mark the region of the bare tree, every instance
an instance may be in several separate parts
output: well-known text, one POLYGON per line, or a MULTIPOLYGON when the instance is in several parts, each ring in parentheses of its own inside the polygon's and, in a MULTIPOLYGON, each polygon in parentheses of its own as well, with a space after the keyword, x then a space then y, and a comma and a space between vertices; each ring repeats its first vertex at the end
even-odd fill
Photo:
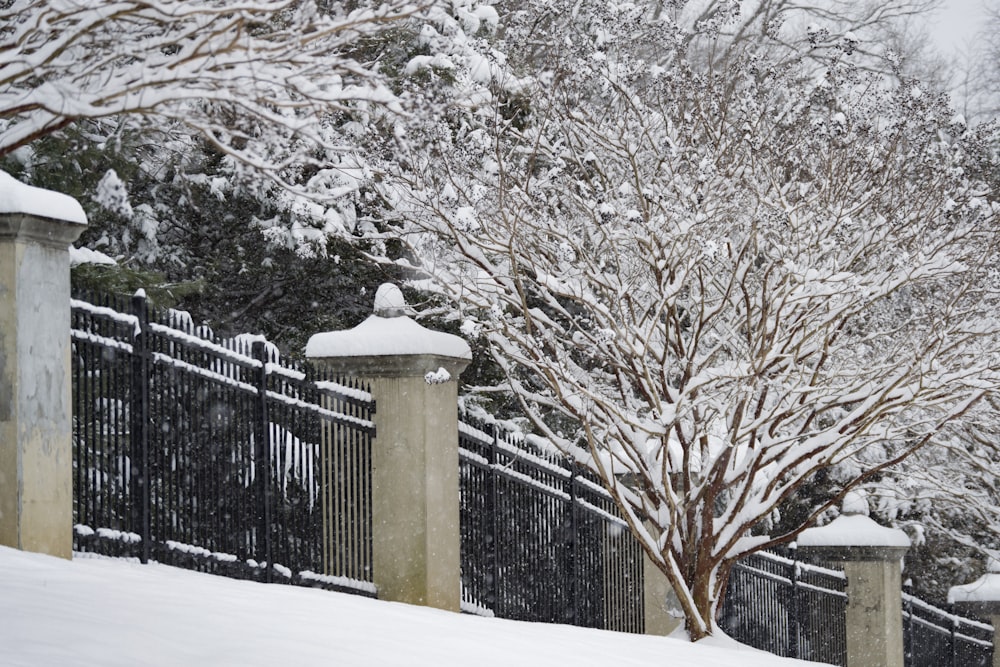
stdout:
POLYGON ((343 150, 346 146, 326 122, 332 114, 361 105, 397 111, 397 101, 375 69, 352 56, 361 41, 384 32, 415 12, 414 5, 398 0, 371 7, 366 3, 332 3, 323 11, 313 0, 120 0, 98 3, 75 0, 17 0, 0 4, 0 157, 80 120, 125 115, 156 125, 178 123, 195 131, 219 150, 293 188, 287 168, 310 162, 312 151, 343 150))
POLYGON ((731 565, 754 550, 789 541, 852 488, 871 481, 922 448, 946 442, 980 401, 998 387, 997 276, 990 272, 999 252, 993 212, 961 170, 962 157, 982 139, 952 124, 946 98, 836 62, 821 77, 804 77, 799 67, 749 56, 730 63, 723 73, 701 73, 680 58, 651 69, 603 50, 531 90, 531 120, 522 130, 497 112, 489 125, 462 127, 440 144, 433 160, 398 178, 399 224, 425 271, 479 323, 512 391, 536 429, 601 476, 647 554, 670 579, 694 641, 711 633, 731 565), (805 519, 779 535, 763 532, 770 516, 832 465, 841 471, 837 489, 805 519))
POLYGON ((959 105, 969 122, 996 120, 1000 113, 1000 45, 997 41, 996 36, 1000 27, 1000 8, 993 7, 987 10, 987 17, 985 22, 974 41, 962 55, 961 61, 954 69, 953 87, 959 105))
POLYGON ((678 3, 679 7, 670 12, 675 20, 690 26, 694 40, 702 43, 709 63, 716 66, 732 59, 733 55, 749 47, 766 48, 775 57, 798 57, 803 36, 807 37, 815 49, 836 46, 847 34, 854 42, 853 49, 876 60, 883 59, 892 41, 898 56, 906 55, 920 43, 902 44, 896 39, 914 19, 926 15, 941 4, 940 0, 916 0, 864 1, 836 0, 820 3, 803 3, 796 0, 757 0, 735 3, 724 0, 710 0, 703 2, 678 3))

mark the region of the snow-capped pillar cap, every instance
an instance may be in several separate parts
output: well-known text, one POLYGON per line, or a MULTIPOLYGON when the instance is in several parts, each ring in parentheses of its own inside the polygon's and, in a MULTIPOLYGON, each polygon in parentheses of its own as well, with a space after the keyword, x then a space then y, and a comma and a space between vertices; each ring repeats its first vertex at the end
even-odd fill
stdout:
POLYGON ((802 532, 797 539, 797 546, 801 555, 829 561, 888 561, 902 558, 911 545, 909 537, 901 530, 881 526, 867 515, 868 506, 866 497, 862 494, 845 496, 843 513, 825 526, 810 528, 802 532))
POLYGON ((351 330, 319 333, 312 336, 306 345, 306 356, 333 371, 365 377, 418 376, 426 377, 432 373, 435 384, 445 378, 456 378, 471 361, 471 350, 467 342, 458 336, 425 328, 407 315, 413 312, 406 303, 399 288, 390 284, 384 284, 377 290, 374 301, 374 314, 351 330))
POLYGON ((1000 561, 994 556, 989 556, 986 563, 986 573, 973 582, 968 584, 954 586, 949 589, 948 596, 948 603, 954 605, 957 613, 985 617, 1000 616, 1000 561))
POLYGON ((0 171, 0 238, 13 238, 36 242, 42 245, 65 249, 78 238, 87 225, 86 215, 78 201, 64 194, 23 184, 5 172, 0 171))
MULTIPOLYGON (((461 608, 460 589, 461 557, 458 424, 458 384, 454 381, 471 360, 471 348, 461 337, 425 328, 412 319, 402 294, 396 285, 382 285, 375 293, 373 314, 358 326, 346 331, 320 333, 311 337, 305 350, 308 357, 325 369, 362 379, 368 384, 376 407, 373 417, 376 432, 371 445, 371 520, 378 528, 371 536, 372 577, 380 599, 429 606, 458 612, 461 608)), ((332 442, 333 430, 324 430, 326 441, 332 442)))

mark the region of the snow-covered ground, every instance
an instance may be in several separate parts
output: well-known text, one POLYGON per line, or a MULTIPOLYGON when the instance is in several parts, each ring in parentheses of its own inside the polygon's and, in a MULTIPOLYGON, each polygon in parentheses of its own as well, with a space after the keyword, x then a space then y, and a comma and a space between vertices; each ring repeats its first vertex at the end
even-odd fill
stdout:
POLYGON ((692 645, 680 640, 473 617, 318 590, 231 580, 155 564, 146 565, 118 560, 78 557, 72 562, 0 547, 0 663, 6 667, 137 666, 325 666, 490 667, 554 665, 709 667, 792 667, 813 664, 783 659, 750 649, 723 647, 723 639, 692 645))

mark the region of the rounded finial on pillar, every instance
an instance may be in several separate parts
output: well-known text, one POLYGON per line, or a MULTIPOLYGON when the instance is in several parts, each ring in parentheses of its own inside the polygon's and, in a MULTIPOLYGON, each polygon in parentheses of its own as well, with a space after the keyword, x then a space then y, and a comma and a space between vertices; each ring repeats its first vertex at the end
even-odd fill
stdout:
POLYGON ((870 509, 866 492, 862 489, 855 489, 848 492, 843 499, 842 508, 842 514, 852 516, 870 516, 870 509))
POLYGON ((384 283, 377 289, 374 300, 374 314, 379 317, 386 318, 392 318, 413 315, 413 310, 408 305, 399 287, 391 283, 384 283))

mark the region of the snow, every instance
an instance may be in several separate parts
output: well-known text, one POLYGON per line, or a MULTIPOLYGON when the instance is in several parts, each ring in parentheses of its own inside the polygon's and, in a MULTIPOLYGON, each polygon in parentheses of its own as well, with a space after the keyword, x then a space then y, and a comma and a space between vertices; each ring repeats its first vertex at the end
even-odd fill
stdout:
MULTIPOLYGON (((350 330, 315 334, 309 340, 306 347, 306 355, 310 358, 413 355, 432 355, 471 360, 471 349, 464 339, 454 335, 427 329, 407 316, 413 312, 407 304, 399 288, 391 283, 384 283, 377 289, 374 300, 374 314, 359 325, 350 330)), ((429 373, 425 378, 429 384, 447 382, 450 378, 440 374, 444 369, 429 373)))
POLYGON ((273 665, 371 667, 403 665, 445 667, 504 667, 514 664, 528 667, 554 664, 644 666, 668 662, 673 667, 789 667, 814 664, 782 658, 737 645, 722 636, 692 645, 679 639, 598 631, 559 625, 535 624, 477 617, 313 589, 233 580, 156 564, 142 565, 134 561, 78 557, 70 561, 0 547, 0 596, 7 611, 0 623, 0 637, 5 667, 117 666, 230 665, 269 667, 273 665))
POLYGON ((843 515, 855 515, 870 516, 870 508, 868 503, 867 494, 862 490, 852 490, 845 495, 842 506, 843 515))
POLYGON ((401 291, 396 285, 389 283, 383 283, 377 290, 374 299, 374 313, 384 317, 391 317, 408 314, 409 308, 401 291))
POLYGON ((117 265, 116 261, 104 253, 87 248, 78 248, 70 246, 69 250, 70 256, 70 266, 74 267, 85 264, 112 265, 117 265))
POLYGON ((806 529, 800 534, 797 540, 798 547, 844 546, 875 547, 910 547, 911 543, 906 533, 901 530, 889 528, 880 525, 864 514, 843 514, 825 526, 806 529))
POLYGON ((440 366, 437 370, 426 373, 424 378, 426 383, 430 385, 448 383, 451 379, 451 375, 448 370, 440 366))
POLYGON ((948 603, 953 604, 961 602, 1000 602, 1000 574, 988 573, 969 584, 954 586, 949 589, 948 596, 948 603))
POLYGON ((456 336, 428 329, 406 316, 387 318, 373 315, 359 325, 350 330, 315 334, 309 340, 306 347, 306 356, 312 358, 411 355, 427 354, 471 360, 471 350, 464 340, 456 336))
POLYGON ((5 172, 0 171, 0 213, 21 213, 86 225, 87 219, 82 207, 75 199, 63 194, 23 184, 5 172))
POLYGON ((987 572, 972 583, 954 586, 949 589, 948 598, 948 603, 953 604, 957 602, 993 602, 1000 603, 1000 562, 993 558, 989 558, 987 562, 987 572))

